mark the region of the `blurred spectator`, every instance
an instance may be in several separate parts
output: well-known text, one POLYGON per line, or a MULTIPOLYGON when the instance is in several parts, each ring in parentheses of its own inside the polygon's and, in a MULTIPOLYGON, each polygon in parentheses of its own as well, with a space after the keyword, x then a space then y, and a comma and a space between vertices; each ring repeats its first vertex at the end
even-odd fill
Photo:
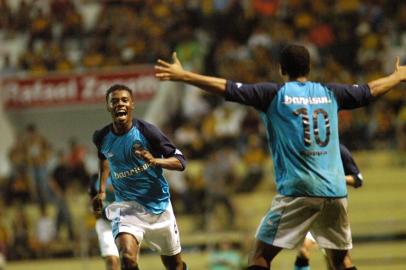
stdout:
POLYGON ((5 223, 4 225, 5 218, 3 217, 4 209, 3 205, 1 205, 0 210, 0 270, 5 270, 6 265, 7 249, 7 248, 9 244, 9 236, 5 223))
POLYGON ((20 0, 22 1, 19 1, 19 5, 17 11, 15 15, 16 23, 16 28, 18 31, 27 33, 29 29, 31 21, 30 20, 31 16, 30 15, 32 8, 32 6, 31 1, 24 0, 20 0))
POLYGON ((397 121, 397 137, 398 147, 400 154, 399 166, 406 166, 406 103, 400 110, 399 115, 397 121))
POLYGON ((83 145, 79 144, 76 138, 71 138, 69 142, 70 150, 68 156, 68 162, 70 177, 72 181, 77 181, 81 188, 86 189, 89 184, 90 177, 85 165, 86 153, 86 149, 83 145))
POLYGON ((175 171, 169 170, 165 170, 165 176, 169 184, 170 189, 171 193, 171 200, 175 210, 177 213, 190 214, 193 212, 192 204, 195 203, 190 192, 189 193, 189 188, 186 180, 186 176, 184 172, 175 171))
POLYGON ((22 203, 25 204, 31 202, 32 197, 30 195, 30 178, 26 167, 18 167, 13 171, 14 173, 10 176, 7 184, 5 197, 7 204, 12 204, 16 203, 18 204, 22 203))
POLYGON ((209 270, 238 270, 242 269, 241 262, 242 258, 238 247, 234 247, 233 244, 225 241, 216 245, 215 249, 209 252, 209 270))
POLYGON ((23 142, 24 138, 21 134, 17 134, 13 145, 12 145, 8 155, 11 167, 11 174, 21 168, 27 170, 28 167, 27 150, 25 146, 22 142, 23 142))
POLYGON ((213 149, 209 156, 204 171, 204 178, 206 186, 206 203, 207 201, 206 219, 205 223, 206 229, 213 230, 212 223, 215 221, 219 221, 224 223, 221 229, 233 228, 234 226, 235 213, 234 206, 230 197, 232 189, 234 178, 232 174, 234 170, 233 168, 238 160, 235 150, 230 147, 225 147, 227 148, 213 149), (215 215, 215 211, 219 205, 225 207, 226 220, 222 220, 217 216, 215 215))
POLYGON ((30 26, 31 26, 30 33, 31 35, 29 44, 33 44, 38 40, 44 41, 48 41, 51 40, 52 36, 51 27, 51 21, 49 15, 45 13, 42 9, 38 7, 35 7, 30 11, 34 13, 33 14, 32 20, 30 26))
POLYGON ((264 175, 264 166, 268 156, 265 150, 268 147, 262 143, 260 139, 257 135, 250 135, 248 138, 247 147, 243 155, 243 163, 245 167, 245 173, 240 184, 239 185, 236 190, 238 192, 252 192, 257 186, 261 181, 264 175))
POLYGON ((56 228, 55 227, 55 223, 49 215, 48 210, 45 206, 44 208, 41 208, 41 212, 39 217, 36 221, 36 230, 34 248, 37 257, 42 258, 47 258, 50 256, 51 248, 51 244, 55 237, 56 228))
POLYGON ((215 109, 213 113, 214 119, 214 133, 215 137, 214 140, 220 140, 225 142, 231 145, 237 139, 239 134, 241 125, 245 112, 245 111, 237 107, 232 104, 225 104, 224 106, 220 106, 215 109))
POLYGON ((13 233, 13 237, 11 241, 11 246, 10 250, 9 255, 11 259, 28 259, 32 257, 32 253, 31 246, 29 231, 30 226, 28 218, 26 213, 26 209, 21 205, 19 205, 14 213, 14 218, 12 222, 13 233))
POLYGON ((36 199, 39 205, 39 210, 47 204, 49 192, 49 188, 47 178, 47 167, 51 152, 50 146, 46 138, 41 134, 37 130, 36 126, 33 124, 29 124, 26 128, 26 135, 24 139, 23 143, 26 148, 27 155, 29 168, 31 172, 33 183, 36 192, 33 197, 36 199))
POLYGON ((17 71, 17 70, 16 66, 12 63, 10 58, 10 54, 5 54, 3 58, 2 68, 0 70, 0 75, 12 75, 16 73, 17 71))
POLYGON ((70 207, 68 203, 67 196, 67 191, 68 187, 72 180, 70 172, 71 172, 64 152, 60 151, 58 154, 58 162, 52 173, 50 177, 49 184, 51 188, 52 193, 53 201, 57 210, 56 219, 56 235, 57 239, 60 239, 62 226, 66 226, 68 240, 74 240, 74 232, 72 219, 70 207))
POLYGON ((12 14, 11 9, 9 5, 7 0, 1 0, 0 3, 0 10, 1 14, 0 19, 0 29, 3 30, 9 29, 13 27, 12 22, 12 14))
POLYGON ((182 125, 175 131, 174 135, 174 139, 177 144, 181 148, 184 155, 188 157, 193 159, 201 157, 203 153, 205 145, 201 135, 198 129, 198 125, 199 123, 192 120, 186 120, 183 125, 182 125))

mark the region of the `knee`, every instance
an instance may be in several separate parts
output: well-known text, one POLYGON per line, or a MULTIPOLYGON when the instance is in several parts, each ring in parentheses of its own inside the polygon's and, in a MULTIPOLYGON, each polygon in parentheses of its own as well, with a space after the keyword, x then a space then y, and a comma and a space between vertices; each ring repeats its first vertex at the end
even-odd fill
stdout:
POLYGON ((123 251, 125 252, 121 252, 121 257, 120 255, 121 262, 121 266, 122 270, 134 270, 138 269, 137 262, 137 257, 135 254, 131 254, 130 252, 123 251))

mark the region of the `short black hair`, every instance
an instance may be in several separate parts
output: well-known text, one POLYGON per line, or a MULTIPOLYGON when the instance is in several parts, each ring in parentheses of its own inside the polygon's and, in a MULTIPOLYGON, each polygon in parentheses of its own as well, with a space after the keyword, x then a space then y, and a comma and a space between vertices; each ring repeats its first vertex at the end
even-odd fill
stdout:
POLYGON ((107 89, 105 99, 106 97, 106 101, 108 101, 108 98, 109 94, 115 91, 122 90, 124 90, 130 93, 131 97, 133 97, 132 90, 128 87, 125 85, 119 84, 115 84, 113 85, 107 89))
POLYGON ((280 59, 280 63, 283 75, 287 75, 291 78, 297 78, 303 76, 307 76, 310 71, 310 55, 308 50, 304 46, 295 44, 289 44, 283 48, 281 52, 280 59))

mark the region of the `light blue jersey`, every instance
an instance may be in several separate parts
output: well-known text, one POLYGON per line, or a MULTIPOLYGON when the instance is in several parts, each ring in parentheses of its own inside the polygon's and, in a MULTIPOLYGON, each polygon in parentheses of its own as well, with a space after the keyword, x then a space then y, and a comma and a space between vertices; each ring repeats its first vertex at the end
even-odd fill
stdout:
POLYGON ((134 120, 132 128, 126 133, 122 135, 117 135, 112 132, 111 124, 94 133, 94 140, 99 152, 99 158, 109 160, 110 172, 115 193, 115 197, 116 201, 135 201, 145 207, 147 211, 156 214, 162 213, 167 208, 170 196, 168 183, 164 177, 162 168, 152 166, 139 157, 134 152, 134 148, 141 148, 146 149, 151 152, 154 157, 166 157, 175 156, 185 165, 184 158, 180 151, 155 127, 149 123, 139 120, 134 120))
POLYGON ((365 85, 359 86, 355 85, 329 84, 323 84, 312 82, 290 82, 283 84, 266 83, 254 84, 244 84, 227 81, 226 99, 255 107, 259 111, 266 126, 270 149, 273 157, 276 185, 278 193, 286 196, 331 197, 345 197, 347 193, 343 168, 340 154, 338 130, 338 118, 337 113, 339 109, 352 109, 366 104, 371 98, 369 87, 365 85))

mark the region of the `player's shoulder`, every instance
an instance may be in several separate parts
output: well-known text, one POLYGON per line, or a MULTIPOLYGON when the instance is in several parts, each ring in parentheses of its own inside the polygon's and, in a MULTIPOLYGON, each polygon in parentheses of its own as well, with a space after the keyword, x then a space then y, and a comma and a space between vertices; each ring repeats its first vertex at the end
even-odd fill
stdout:
POLYGON ((106 125, 100 129, 95 130, 92 137, 93 141, 93 143, 97 145, 97 146, 100 145, 104 137, 110 132, 112 124, 107 124, 109 125, 106 125))
POLYGON ((139 129, 142 133, 147 132, 155 132, 159 131, 159 128, 153 124, 145 120, 140 119, 136 118, 133 118, 133 126, 139 129))

